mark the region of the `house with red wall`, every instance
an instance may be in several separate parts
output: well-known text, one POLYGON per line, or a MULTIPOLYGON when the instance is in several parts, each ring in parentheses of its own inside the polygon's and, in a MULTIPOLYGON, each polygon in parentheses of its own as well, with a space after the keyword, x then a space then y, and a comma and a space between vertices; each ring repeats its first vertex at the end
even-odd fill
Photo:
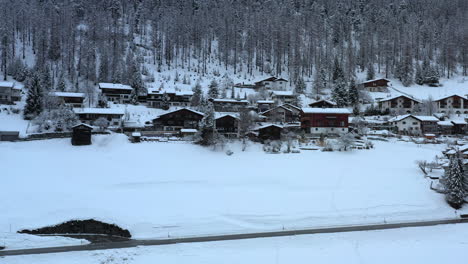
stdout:
POLYGON ((330 134, 339 135, 347 133, 349 130, 349 126, 348 119, 351 111, 345 108, 302 108, 301 115, 301 128, 308 134, 330 134))

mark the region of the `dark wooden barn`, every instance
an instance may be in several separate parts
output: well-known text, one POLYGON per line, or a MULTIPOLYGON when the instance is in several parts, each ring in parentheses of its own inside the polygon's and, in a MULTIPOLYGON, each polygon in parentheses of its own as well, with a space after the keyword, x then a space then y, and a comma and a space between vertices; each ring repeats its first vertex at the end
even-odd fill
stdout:
POLYGON ((93 128, 86 124, 82 123, 72 127, 72 131, 73 130, 71 143, 76 146, 81 145, 91 145, 91 132, 93 128))
POLYGON ((174 132, 178 132, 182 129, 198 129, 199 122, 201 121, 204 115, 203 113, 193 110, 185 108, 177 110, 163 114, 153 120, 153 125, 156 131, 174 132))
POLYGON ((218 132, 226 137, 231 138, 236 138, 238 135, 238 128, 239 120, 237 116, 233 114, 224 114, 220 113, 219 115, 217 112, 216 123, 216 128, 218 132))
POLYGON ((283 130, 283 127, 278 125, 272 124, 268 124, 270 125, 267 125, 257 128, 258 132, 258 137, 261 141, 270 140, 280 140, 281 138, 281 134, 283 130))

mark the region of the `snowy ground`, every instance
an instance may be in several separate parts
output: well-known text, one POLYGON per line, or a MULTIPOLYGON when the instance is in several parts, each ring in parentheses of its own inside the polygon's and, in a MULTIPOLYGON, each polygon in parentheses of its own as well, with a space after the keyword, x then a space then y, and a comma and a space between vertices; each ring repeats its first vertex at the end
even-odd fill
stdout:
POLYGON ((171 245, 165 246, 100 251, 5 257, 0 259, 0 264, 21 264, 25 263, 46 264, 145 264, 149 263, 184 264, 202 263, 207 264, 230 263, 263 264, 316 263, 343 264, 365 263, 372 264, 418 263, 433 264, 459 262, 468 248, 466 237, 468 233, 468 226, 464 224, 431 227, 409 228, 391 230, 329 234, 322 234, 302 236, 204 243, 171 245))
POLYGON ((429 183, 422 175, 414 161, 423 159, 430 160, 443 149, 442 145, 419 145, 403 142, 377 142, 374 150, 357 150, 353 152, 329 152, 304 151, 299 154, 265 154, 258 145, 251 146, 247 152, 241 152, 238 145, 232 146, 235 155, 230 156, 187 143, 150 143, 130 144, 124 135, 114 134, 110 136, 93 136, 93 146, 73 147, 67 139, 12 143, 0 141, 0 160, 3 165, 0 211, 6 212, 0 220, 0 232, 12 242, 16 236, 13 232, 21 229, 46 226, 73 219, 83 219, 92 218, 117 224, 129 230, 135 238, 155 238, 210 234, 246 232, 364 223, 378 223, 405 220, 418 220, 455 217, 454 211, 446 205, 442 196, 429 189, 429 183))

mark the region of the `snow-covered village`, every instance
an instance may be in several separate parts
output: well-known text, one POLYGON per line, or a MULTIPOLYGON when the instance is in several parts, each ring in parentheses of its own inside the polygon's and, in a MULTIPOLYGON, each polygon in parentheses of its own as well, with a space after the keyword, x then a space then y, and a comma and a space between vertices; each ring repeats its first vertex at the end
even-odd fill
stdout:
POLYGON ((468 247, 468 26, 468 1, 464 0, 172 0, 0 0, 0 264, 37 264, 256 263, 438 263, 462 260, 468 247))

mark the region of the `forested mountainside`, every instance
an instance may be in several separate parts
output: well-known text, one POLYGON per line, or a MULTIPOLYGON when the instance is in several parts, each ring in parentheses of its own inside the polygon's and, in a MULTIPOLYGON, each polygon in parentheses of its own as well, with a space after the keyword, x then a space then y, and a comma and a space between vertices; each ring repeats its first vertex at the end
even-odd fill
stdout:
POLYGON ((431 68, 431 74, 449 78, 455 74, 467 75, 468 57, 468 1, 464 0, 111 0, 0 0, 1 70, 21 80, 25 62, 40 69, 50 69, 56 84, 64 77, 74 83, 84 80, 95 83, 101 81, 129 83, 134 71, 148 75, 143 63, 154 64, 157 71, 179 68, 189 69, 201 75, 207 74, 207 64, 213 64, 252 76, 255 72, 289 76, 293 83, 303 77, 324 76, 325 82, 331 79, 336 59, 342 66, 348 80, 358 72, 368 70, 378 72, 389 78, 398 78, 406 85, 413 83, 420 65, 431 68))

